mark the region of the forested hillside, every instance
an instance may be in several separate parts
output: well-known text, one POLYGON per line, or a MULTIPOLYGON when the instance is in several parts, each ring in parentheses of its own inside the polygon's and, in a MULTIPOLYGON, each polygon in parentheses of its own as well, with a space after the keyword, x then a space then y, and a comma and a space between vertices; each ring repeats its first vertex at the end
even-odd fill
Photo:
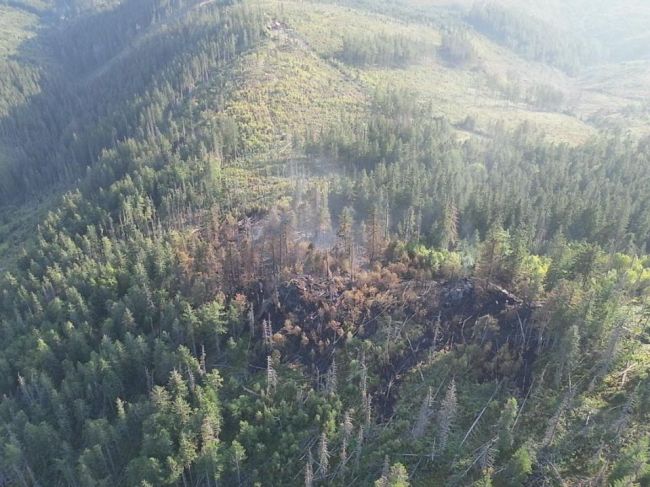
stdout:
POLYGON ((149 0, 0 0, 0 486, 473 486, 650 486, 650 141, 647 58, 623 42, 618 53, 601 51, 591 30, 567 32, 571 24, 549 24, 542 12, 521 2, 401 1, 149 0))

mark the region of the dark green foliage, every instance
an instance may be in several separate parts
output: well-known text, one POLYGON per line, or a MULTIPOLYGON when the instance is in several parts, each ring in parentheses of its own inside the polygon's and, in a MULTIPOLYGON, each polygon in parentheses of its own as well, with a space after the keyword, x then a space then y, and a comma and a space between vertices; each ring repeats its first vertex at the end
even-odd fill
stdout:
POLYGON ((370 121, 353 120, 332 128, 315 142, 308 141, 308 152, 337 158, 357 173, 350 178, 345 178, 332 188, 332 209, 340 202, 351 203, 364 214, 377 201, 383 209, 389 207, 393 224, 413 219, 424 237, 436 244, 449 243, 450 215, 449 202, 454 202, 458 238, 470 239, 477 230, 484 239, 492 226, 499 223, 508 229, 523 227, 534 229, 533 243, 544 246, 554 238, 563 235, 573 240, 588 240, 616 250, 638 249, 642 251, 650 245, 650 198, 646 190, 650 183, 650 159, 643 143, 615 138, 603 138, 575 148, 544 144, 523 125, 513 138, 500 131, 488 142, 455 143, 448 122, 432 116, 430 107, 417 107, 409 95, 398 90, 377 93, 374 112, 370 121), (595 168, 593 158, 604 162, 595 168), (353 202, 348 199, 349 193, 356 195, 353 202))
POLYGON ((456 66, 464 66, 475 61, 477 54, 475 49, 468 35, 464 30, 453 29, 444 32, 442 38, 442 43, 440 49, 440 55, 449 63, 456 66))
POLYGON ((524 445, 515 451, 511 458, 506 464, 505 469, 501 474, 502 481, 497 484, 506 487, 520 487, 526 485, 526 481, 532 472, 535 459, 528 446, 524 445))
POLYGON ((648 436, 630 445, 623 450, 621 457, 615 465, 609 479, 612 485, 616 486, 623 485, 634 485, 635 482, 639 485, 643 485, 650 481, 650 446, 648 436))
POLYGON ((371 34, 355 36, 348 36, 344 37, 342 50, 337 54, 337 58, 346 63, 358 66, 371 66, 375 65, 393 67, 402 67, 411 63, 417 59, 418 50, 422 47, 414 44, 411 40, 406 37, 397 35, 396 34, 371 34))
MULTIPOLYGON (((80 19, 69 28, 76 33, 71 38, 67 28, 62 39, 53 41, 61 47, 53 55, 60 65, 21 81, 20 92, 41 89, 44 93, 15 106, 11 115, 0 120, 0 135, 10 147, 16 146, 20 150, 13 155, 14 163, 8 168, 1 199, 6 201, 22 197, 38 189, 44 181, 60 183, 79 176, 86 166, 96 162, 104 150, 110 149, 129 138, 157 139, 164 131, 170 144, 177 148, 191 130, 193 137, 201 130, 205 147, 214 150, 217 141, 215 133, 205 133, 206 128, 176 126, 172 120, 180 115, 179 111, 193 95, 193 88, 198 82, 219 81, 218 68, 232 61, 235 56, 258 43, 263 34, 260 13, 246 6, 222 7, 216 2, 205 8, 188 10, 191 4, 152 0, 147 2, 131 1, 121 3, 119 8, 80 19), (130 32, 117 31, 109 26, 122 25, 130 32), (111 73, 120 72, 122 77, 118 82, 111 73), (108 52, 94 49, 95 44, 107 48, 108 52), (129 38, 137 35, 139 41, 129 43, 129 38), (44 165, 38 162, 48 159, 49 163, 44 165)), ((220 122, 224 134, 218 142, 229 151, 236 151, 235 135, 225 119, 220 122)), ((16 74, 10 68, 8 76, 27 76, 24 72, 16 74)))
POLYGON ((490 38, 516 51, 525 58, 551 64, 570 72, 575 71, 580 67, 597 59, 597 49, 576 35, 563 31, 514 9, 509 9, 494 3, 476 3, 467 17, 467 21, 490 38))

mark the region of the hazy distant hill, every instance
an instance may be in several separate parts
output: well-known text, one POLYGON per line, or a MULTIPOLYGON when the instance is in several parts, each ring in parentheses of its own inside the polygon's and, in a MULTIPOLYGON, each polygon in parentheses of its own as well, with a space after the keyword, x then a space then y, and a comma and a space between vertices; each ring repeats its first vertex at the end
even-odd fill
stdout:
MULTIPOLYGON (((615 8, 609 1, 600 6, 590 2, 545 4, 543 9, 536 2, 483 2, 401 1, 364 3, 362 0, 349 2, 356 10, 332 3, 258 2, 257 7, 275 15, 283 22, 270 30, 269 42, 256 48, 262 58, 279 49, 285 62, 271 68, 272 77, 263 75, 263 66, 246 66, 245 82, 250 85, 243 97, 263 96, 280 110, 279 120, 262 122, 273 126, 244 127, 244 131, 287 132, 282 124, 306 126, 311 120, 292 119, 293 115, 324 121, 322 116, 312 116, 331 102, 335 113, 341 103, 363 109, 363 98, 367 98, 380 84, 395 83, 420 94, 422 99, 434 102, 439 113, 460 124, 468 115, 477 134, 498 121, 512 127, 529 121, 544 131, 550 139, 575 143, 584 141, 602 127, 629 130, 638 135, 646 133, 648 78, 650 72, 643 27, 647 24, 648 7, 639 2, 617 3, 615 8), (344 62, 337 54, 344 40, 353 40, 363 32, 369 42, 379 37, 399 37, 414 54, 403 66, 383 66, 375 61, 359 65, 344 62), (286 91, 269 92, 269 84, 298 75, 310 63, 309 84, 288 86, 286 91), (443 40, 456 42, 455 48, 467 50, 466 58, 458 62, 446 57, 443 40), (483 20, 472 19, 472 11, 486 4, 491 9, 483 20), (299 90, 316 90, 314 96, 322 95, 326 101, 314 104, 310 94, 299 90), (489 14, 513 27, 491 25, 489 14), (518 32, 533 32, 528 39, 520 39, 518 32), (562 53, 562 58, 553 55, 553 48, 562 53), (344 92, 335 96, 328 89, 344 92), (499 33, 498 29, 509 29, 508 34, 499 33), (575 49, 575 54, 567 56, 567 50, 575 49), (420 19, 413 12, 424 13, 420 19)), ((160 21, 147 29, 143 24, 151 20, 131 16, 126 24, 109 34, 103 30, 124 17, 125 7, 119 7, 112 14, 109 2, 55 2, 55 3, 13 1, 3 7, 4 41, 0 38, 0 52, 17 81, 4 82, 0 106, 23 105, 22 97, 36 91, 46 91, 57 82, 59 94, 46 94, 39 103, 47 104, 52 96, 60 96, 64 86, 72 100, 100 74, 109 79, 120 68, 120 60, 127 62, 136 48, 156 36, 165 36, 166 28, 160 21), (84 29, 93 29, 93 22, 101 29, 88 37, 84 29)), ((68 123, 48 122, 58 127, 43 127, 51 135, 56 130, 70 130, 79 114, 67 113, 68 123)), ((30 156, 32 159, 50 151, 49 145, 30 156)))

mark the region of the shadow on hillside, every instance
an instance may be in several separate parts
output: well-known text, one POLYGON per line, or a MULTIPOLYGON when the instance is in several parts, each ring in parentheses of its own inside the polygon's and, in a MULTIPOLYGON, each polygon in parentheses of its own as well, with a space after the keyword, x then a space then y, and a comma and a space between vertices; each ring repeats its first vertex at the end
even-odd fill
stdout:
MULTIPOLYGON (((57 17, 54 12, 38 12, 41 22, 33 37, 23 42, 4 68, 0 68, 2 84, 13 87, 16 94, 35 92, 23 102, 15 105, 0 119, 0 146, 8 161, 0 177, 0 205, 22 204, 65 189, 91 165, 104 150, 114 145, 116 137, 110 135, 113 125, 99 127, 100 121, 119 104, 128 101, 130 87, 139 88, 151 82, 156 63, 152 62, 148 73, 127 72, 124 63, 113 66, 124 78, 118 86, 110 79, 111 71, 95 75, 105 64, 119 58, 148 27, 180 13, 171 10, 159 11, 156 0, 128 0, 111 9, 83 15, 71 20, 57 17)), ((181 11, 186 12, 195 2, 189 1, 181 11)))
MULTIPOLYGON (((64 129, 70 123, 72 111, 76 108, 75 99, 61 63, 54 51, 58 29, 55 15, 51 12, 42 12, 29 7, 21 9, 36 15, 42 20, 35 30, 35 35, 21 43, 17 50, 0 69, 0 77, 6 95, 13 104, 0 120, 0 144, 6 163, 0 175, 0 203, 4 206, 40 202, 47 195, 62 189, 67 177, 58 170, 61 160, 59 147, 63 144, 64 129), (25 97, 23 102, 16 103, 18 97, 25 97)), ((17 8, 22 7, 19 3, 10 1, 8 5, 17 8)))

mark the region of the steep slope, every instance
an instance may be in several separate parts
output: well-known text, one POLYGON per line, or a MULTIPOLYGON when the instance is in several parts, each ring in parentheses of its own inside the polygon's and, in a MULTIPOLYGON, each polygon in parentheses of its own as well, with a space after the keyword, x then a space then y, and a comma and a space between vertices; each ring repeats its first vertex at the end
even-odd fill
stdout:
MULTIPOLYGON (((611 88, 596 85, 596 81, 607 69, 614 80, 627 79, 629 68, 622 65, 598 67, 575 79, 547 66, 526 61, 475 32, 467 31, 464 41, 473 53, 471 59, 458 65, 447 60, 440 53, 445 31, 451 28, 468 29, 462 22, 437 11, 428 14, 428 19, 442 27, 428 27, 381 16, 329 5, 311 5, 300 2, 283 2, 282 8, 289 25, 296 28, 313 49, 326 60, 333 61, 351 77, 358 77, 370 92, 382 85, 402 86, 432 102, 439 112, 459 124, 469 115, 475 118, 480 132, 495 123, 503 123, 512 128, 524 122, 532 123, 552 140, 573 143, 585 142, 608 119, 619 119, 621 125, 639 128, 645 108, 645 83, 630 82, 644 93, 640 98, 621 87, 614 92, 611 88), (369 44, 383 34, 402 36, 421 54, 407 66, 397 69, 378 66, 349 66, 336 60, 344 39, 360 35, 364 33, 369 44), (595 104, 601 111, 594 111, 595 104)), ((640 64, 636 70, 644 75, 648 71, 640 64)))
MULTIPOLYGON (((31 99, 39 97, 51 88, 46 78, 44 66, 51 60, 38 39, 38 34, 43 25, 47 5, 40 2, 26 2, 12 1, 0 5, 0 194, 5 195, 16 183, 11 172, 20 163, 22 148, 16 135, 25 118, 24 107, 29 104, 31 99)), ((40 204, 35 198, 30 203, 19 208, 3 204, 0 208, 0 255, 14 254, 43 216, 42 208, 48 205, 40 204)), ((31 118, 29 124, 32 130, 36 131, 39 124, 34 118, 38 117, 37 112, 30 112, 27 118, 31 118)))

